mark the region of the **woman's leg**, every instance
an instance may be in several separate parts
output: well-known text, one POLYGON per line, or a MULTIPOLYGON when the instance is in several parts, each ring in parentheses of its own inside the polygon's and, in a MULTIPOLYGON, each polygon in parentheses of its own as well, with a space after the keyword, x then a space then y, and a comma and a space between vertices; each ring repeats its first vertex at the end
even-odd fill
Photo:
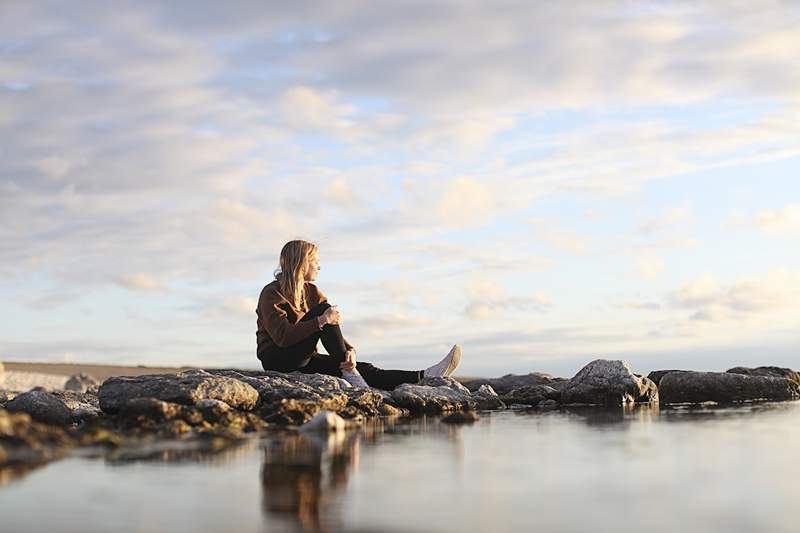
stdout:
MULTIPOLYGON (((319 338, 329 355, 333 357, 339 363, 344 362, 347 349, 344 340, 340 327, 338 325, 326 324, 319 333, 319 338)), ((315 306, 304 315, 301 321, 307 321, 321 316, 331 305, 327 303, 322 303, 315 306)))
POLYGON ((357 369, 367 383, 372 387, 391 391, 399 385, 405 383, 418 383, 422 377, 422 371, 390 370, 385 370, 377 367, 367 362, 357 362, 357 369))

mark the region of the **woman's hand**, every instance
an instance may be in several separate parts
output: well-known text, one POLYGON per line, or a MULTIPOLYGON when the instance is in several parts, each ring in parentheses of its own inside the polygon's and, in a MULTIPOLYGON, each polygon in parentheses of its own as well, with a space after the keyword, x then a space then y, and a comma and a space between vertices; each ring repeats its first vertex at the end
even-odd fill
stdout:
POLYGON ((354 349, 349 349, 345 354, 345 361, 340 364, 340 369, 346 371, 351 372, 356 369, 356 354, 354 349))
POLYGON ((324 320, 324 324, 339 325, 340 323, 341 317, 340 313, 335 305, 325 310, 322 316, 324 320))

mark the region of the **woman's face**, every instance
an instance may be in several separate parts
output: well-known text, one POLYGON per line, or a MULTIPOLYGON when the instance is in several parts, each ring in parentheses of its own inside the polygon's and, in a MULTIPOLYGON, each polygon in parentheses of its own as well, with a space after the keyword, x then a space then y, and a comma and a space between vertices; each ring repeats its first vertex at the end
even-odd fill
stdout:
POLYGON ((310 282, 315 280, 320 269, 318 255, 314 254, 309 256, 307 262, 306 270, 304 274, 304 280, 310 282))

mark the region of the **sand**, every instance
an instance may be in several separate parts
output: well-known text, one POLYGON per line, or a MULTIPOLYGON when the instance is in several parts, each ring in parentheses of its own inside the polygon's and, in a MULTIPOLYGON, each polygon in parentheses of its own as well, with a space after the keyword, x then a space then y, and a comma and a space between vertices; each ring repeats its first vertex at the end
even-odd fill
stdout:
POLYGON ((70 376, 84 372, 102 381, 113 376, 133 376, 147 374, 170 373, 178 372, 187 368, 132 366, 124 366, 88 364, 2 362, 5 369, 4 378, 0 376, 0 389, 19 392, 29 390, 34 387, 41 386, 51 390, 63 389, 66 382, 70 376))

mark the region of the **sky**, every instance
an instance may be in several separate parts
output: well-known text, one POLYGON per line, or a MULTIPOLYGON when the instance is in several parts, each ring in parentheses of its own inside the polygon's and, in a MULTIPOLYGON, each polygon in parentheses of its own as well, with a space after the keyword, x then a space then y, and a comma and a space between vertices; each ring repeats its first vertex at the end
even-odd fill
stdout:
POLYGON ((659 368, 721 370, 738 365, 800 366, 800 10, 799 2, 637 2, 623 1, 567 2, 436 0, 394 2, 124 1, 57 2, 5 0, 0 12, 0 360, 260 368, 255 356, 256 302, 261 288, 272 280, 282 243, 299 237, 319 244, 321 268, 317 284, 341 312, 344 335, 357 347, 357 358, 387 368, 425 368, 458 342, 465 352, 458 374, 491 376, 536 371, 569 377, 594 358, 626 359, 637 373, 659 368))

